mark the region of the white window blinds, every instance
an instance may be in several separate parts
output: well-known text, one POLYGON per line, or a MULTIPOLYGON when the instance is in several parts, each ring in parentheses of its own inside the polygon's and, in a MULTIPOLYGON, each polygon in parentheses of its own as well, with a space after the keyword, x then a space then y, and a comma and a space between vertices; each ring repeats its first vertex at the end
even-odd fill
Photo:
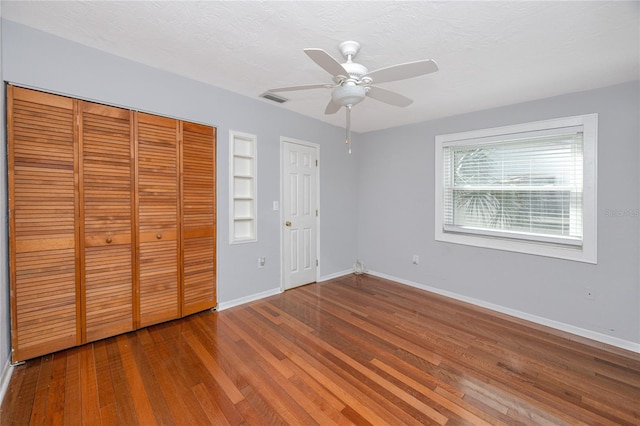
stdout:
POLYGON ((583 135, 581 126, 457 141, 443 144, 442 182, 443 210, 443 231, 499 237, 573 246, 581 246, 583 238, 583 135))

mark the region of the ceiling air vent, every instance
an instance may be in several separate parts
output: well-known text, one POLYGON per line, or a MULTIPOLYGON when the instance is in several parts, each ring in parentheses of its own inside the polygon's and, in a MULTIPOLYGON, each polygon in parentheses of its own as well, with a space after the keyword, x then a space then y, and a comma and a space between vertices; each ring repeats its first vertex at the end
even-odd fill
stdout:
POLYGON ((288 101, 288 99, 274 94, 270 92, 266 92, 260 95, 260 97, 279 103, 283 103, 288 101))

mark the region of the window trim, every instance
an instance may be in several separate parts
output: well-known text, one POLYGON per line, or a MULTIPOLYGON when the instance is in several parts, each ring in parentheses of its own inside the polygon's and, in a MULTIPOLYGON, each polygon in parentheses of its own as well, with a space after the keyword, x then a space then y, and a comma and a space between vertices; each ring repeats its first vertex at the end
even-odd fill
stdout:
POLYGON ((598 114, 593 114, 582 115, 518 124, 435 136, 435 240, 439 241, 543 256, 597 264, 597 148, 598 114), (450 232, 445 230, 443 209, 444 205, 443 170, 443 149, 445 145, 483 143, 488 139, 508 138, 514 135, 530 132, 551 131, 574 126, 582 127, 583 136, 583 237, 581 246, 563 246, 551 243, 543 238, 530 241, 523 239, 510 239, 482 233, 472 233, 450 232))

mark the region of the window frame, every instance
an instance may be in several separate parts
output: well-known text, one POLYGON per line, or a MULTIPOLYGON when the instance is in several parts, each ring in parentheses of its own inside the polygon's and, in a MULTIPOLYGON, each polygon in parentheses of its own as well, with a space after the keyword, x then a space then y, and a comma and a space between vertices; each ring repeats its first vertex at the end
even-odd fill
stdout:
POLYGON ((581 115, 456 133, 435 136, 435 237, 436 241, 509 251, 597 264, 597 140, 598 114, 593 114, 581 115), (486 139, 512 139, 519 134, 534 132, 560 132, 566 127, 581 127, 583 134, 583 236, 581 245, 559 245, 542 236, 538 238, 506 238, 490 232, 476 231, 467 233, 456 231, 445 230, 444 215, 444 148, 453 145, 472 146, 476 144, 486 143, 486 139))

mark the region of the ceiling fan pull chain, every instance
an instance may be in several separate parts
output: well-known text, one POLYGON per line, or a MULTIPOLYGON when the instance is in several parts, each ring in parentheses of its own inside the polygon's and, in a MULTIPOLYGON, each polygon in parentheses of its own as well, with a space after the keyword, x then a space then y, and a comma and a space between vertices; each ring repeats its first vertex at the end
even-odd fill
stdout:
POLYGON ((345 142, 348 146, 348 153, 351 154, 351 109, 352 105, 347 105, 346 108, 346 140, 345 142))

